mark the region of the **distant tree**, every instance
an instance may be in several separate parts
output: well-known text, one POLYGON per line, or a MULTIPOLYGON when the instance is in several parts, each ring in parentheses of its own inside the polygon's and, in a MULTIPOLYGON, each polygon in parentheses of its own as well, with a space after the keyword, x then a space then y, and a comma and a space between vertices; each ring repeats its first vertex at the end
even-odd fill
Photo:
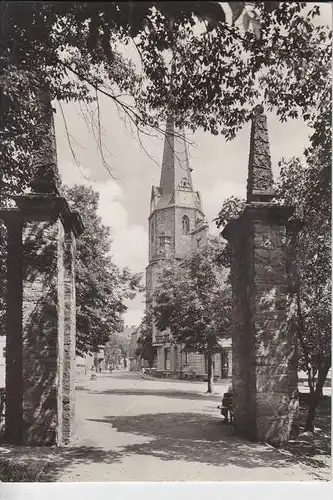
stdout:
POLYGON ((220 339, 230 336, 231 314, 231 290, 228 281, 228 270, 222 267, 218 262, 220 249, 216 241, 179 263, 172 261, 167 263, 159 278, 159 285, 154 294, 156 304, 153 309, 153 314, 156 325, 160 332, 169 329, 172 343, 183 345, 186 351, 203 353, 207 356, 208 366, 208 393, 213 392, 213 354, 220 350, 220 339))
POLYGON ((110 335, 109 341, 106 344, 104 349, 105 357, 105 362, 108 366, 115 367, 123 362, 126 363, 129 353, 129 346, 130 342, 129 338, 125 337, 119 333, 114 333, 110 335))
POLYGON ((97 213, 98 208, 99 194, 92 189, 84 186, 76 186, 65 189, 68 200, 81 214, 85 228, 84 232, 77 242, 76 287, 77 313, 77 354, 92 353, 97 352, 100 345, 104 345, 109 339, 111 334, 121 330, 123 323, 122 315, 127 309, 124 301, 129 298, 133 298, 140 289, 141 276, 130 272, 127 268, 120 270, 113 261, 111 251, 112 245, 110 229, 102 224, 101 220, 97 213))

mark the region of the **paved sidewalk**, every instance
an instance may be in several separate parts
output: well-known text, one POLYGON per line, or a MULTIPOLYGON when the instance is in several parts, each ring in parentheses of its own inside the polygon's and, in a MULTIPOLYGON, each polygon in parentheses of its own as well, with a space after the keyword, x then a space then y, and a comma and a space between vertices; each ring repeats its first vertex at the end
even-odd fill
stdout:
MULTIPOLYGON (((308 481, 329 479, 327 472, 319 472, 308 466, 296 463, 290 456, 284 455, 272 448, 261 444, 247 442, 232 436, 230 428, 222 425, 217 406, 221 400, 219 395, 205 395, 206 384, 176 383, 168 381, 142 379, 138 374, 116 372, 111 375, 99 373, 97 381, 84 380, 77 386, 77 438, 73 446, 57 451, 49 480, 62 481, 249 481, 308 481)), ((225 387, 221 386, 217 389, 223 393, 225 387)))

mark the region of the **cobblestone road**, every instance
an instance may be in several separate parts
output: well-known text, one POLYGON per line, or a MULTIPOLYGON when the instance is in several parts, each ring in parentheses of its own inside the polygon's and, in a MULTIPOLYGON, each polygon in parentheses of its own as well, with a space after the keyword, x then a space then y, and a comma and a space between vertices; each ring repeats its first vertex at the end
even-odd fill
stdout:
MULTIPOLYGON (((96 381, 85 380, 77 384, 77 438, 73 446, 65 450, 61 466, 55 472, 53 480, 60 481, 308 481, 321 479, 304 465, 298 464, 271 448, 264 445, 247 442, 231 436, 229 427, 222 425, 217 406, 220 402, 220 396, 205 395, 205 383, 191 383, 143 379, 140 375, 131 373, 114 373, 110 374, 99 374, 96 381)), ((215 391, 223 393, 227 386, 217 385, 215 391)))

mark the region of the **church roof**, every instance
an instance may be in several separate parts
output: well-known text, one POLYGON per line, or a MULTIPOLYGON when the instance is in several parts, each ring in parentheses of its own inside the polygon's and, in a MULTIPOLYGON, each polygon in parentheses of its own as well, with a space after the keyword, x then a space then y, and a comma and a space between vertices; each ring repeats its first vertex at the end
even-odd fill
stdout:
POLYGON ((182 190, 193 191, 191 172, 189 163, 187 147, 184 129, 180 130, 175 128, 174 119, 170 114, 167 120, 165 136, 162 166, 160 182, 160 189, 163 195, 175 193, 175 190, 182 190))
POLYGON ((157 210, 175 207, 191 208, 200 211, 203 216, 201 201, 199 192, 194 191, 188 155, 187 144, 184 129, 179 130, 175 126, 173 117, 169 115, 166 125, 163 156, 160 182, 160 186, 152 186, 150 212, 150 216, 157 210))

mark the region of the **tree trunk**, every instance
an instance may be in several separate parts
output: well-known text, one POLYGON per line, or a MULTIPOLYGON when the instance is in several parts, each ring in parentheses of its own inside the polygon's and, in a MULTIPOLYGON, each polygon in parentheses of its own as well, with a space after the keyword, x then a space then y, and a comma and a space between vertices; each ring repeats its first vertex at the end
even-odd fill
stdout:
POLYGON ((323 388, 329 371, 331 367, 331 356, 329 356, 324 358, 324 362, 320 365, 318 372, 318 383, 320 387, 320 391, 322 397, 323 394, 323 388))
POLYGON ((213 394, 213 360, 212 353, 208 353, 207 356, 207 372, 208 384, 208 388, 207 392, 211 394, 212 392, 213 394))
POLYGON ((318 377, 316 386, 314 391, 313 382, 310 387, 310 380, 309 383, 310 391, 310 395, 308 411, 306 424, 305 431, 313 432, 314 430, 316 411, 323 393, 323 387, 329 370, 331 365, 331 361, 328 357, 320 364, 318 371, 318 377))
POLYGON ((314 430, 314 426, 316 411, 320 398, 320 394, 316 389, 314 392, 310 393, 310 397, 308 410, 307 419, 305 427, 305 431, 308 431, 313 432, 314 430))
POLYGON ((98 352, 95 352, 94 355, 94 366, 96 370, 97 373, 98 369, 98 352))

